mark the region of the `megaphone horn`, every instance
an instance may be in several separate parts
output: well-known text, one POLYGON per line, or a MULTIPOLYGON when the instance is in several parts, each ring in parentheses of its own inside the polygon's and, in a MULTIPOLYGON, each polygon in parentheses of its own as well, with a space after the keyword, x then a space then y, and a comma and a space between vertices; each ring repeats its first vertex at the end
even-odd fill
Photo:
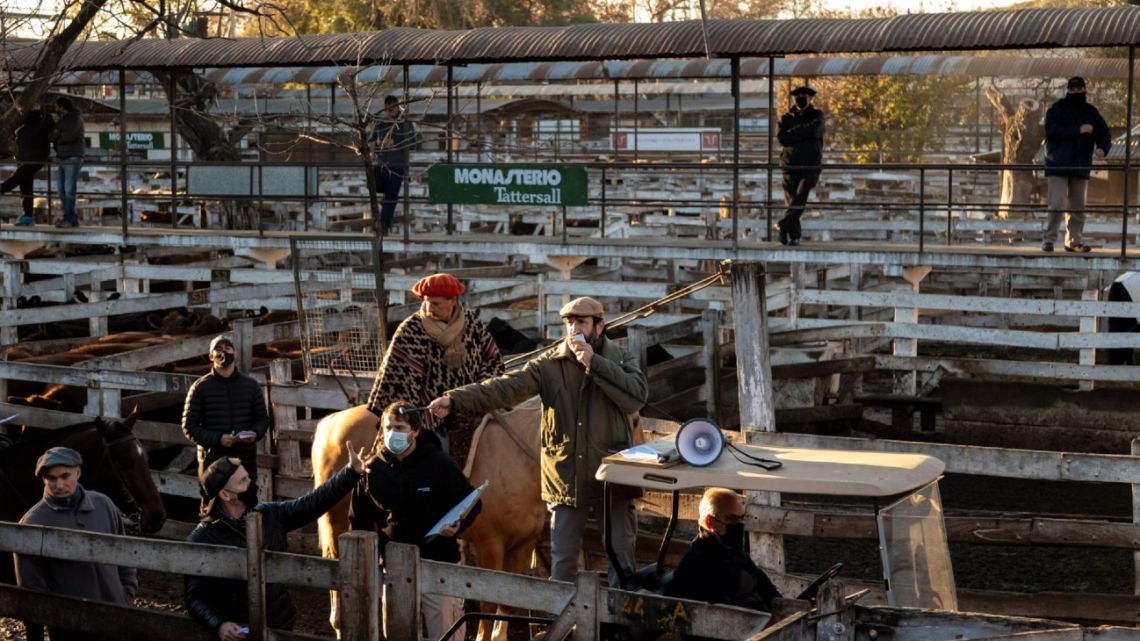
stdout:
POLYGON ((683 424, 675 436, 676 448, 682 460, 686 463, 695 467, 703 467, 712 464, 719 458, 725 445, 725 438, 719 427, 709 419, 692 419, 683 424))

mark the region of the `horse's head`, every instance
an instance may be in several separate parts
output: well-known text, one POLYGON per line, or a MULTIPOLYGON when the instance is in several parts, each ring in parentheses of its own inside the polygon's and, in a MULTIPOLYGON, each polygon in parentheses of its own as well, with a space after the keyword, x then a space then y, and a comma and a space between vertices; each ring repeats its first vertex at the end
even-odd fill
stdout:
POLYGON ((91 461, 91 469, 113 474, 122 497, 110 496, 128 515, 137 509, 140 515, 139 525, 142 532, 148 534, 158 531, 164 523, 166 515, 159 491, 152 478, 146 452, 132 432, 137 416, 137 407, 124 419, 104 419, 98 416, 95 420, 95 426, 104 444, 101 461, 91 461), (120 500, 129 505, 120 504, 120 500))

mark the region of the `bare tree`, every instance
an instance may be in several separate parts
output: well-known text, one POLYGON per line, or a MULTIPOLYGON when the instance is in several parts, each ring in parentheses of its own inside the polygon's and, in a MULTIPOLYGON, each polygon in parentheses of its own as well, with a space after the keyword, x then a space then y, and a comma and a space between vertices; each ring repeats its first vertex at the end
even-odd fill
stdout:
MULTIPOLYGON (((1001 119, 1002 145, 1001 164, 1031 164, 1036 153, 1044 138, 1043 106, 1040 100, 1027 97, 1014 103, 1010 98, 994 87, 987 87, 986 92, 987 98, 1001 119)), ((1033 173, 1028 170, 1003 170, 1001 174, 1001 189, 998 214, 1002 219, 1008 216, 1012 206, 1029 204, 1033 187, 1033 173)))

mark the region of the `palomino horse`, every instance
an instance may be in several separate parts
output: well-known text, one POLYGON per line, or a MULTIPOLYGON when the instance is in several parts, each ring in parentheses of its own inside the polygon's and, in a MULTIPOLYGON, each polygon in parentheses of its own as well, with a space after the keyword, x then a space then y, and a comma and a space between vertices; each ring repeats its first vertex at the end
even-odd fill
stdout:
POLYGON ((136 516, 140 530, 144 533, 154 533, 162 527, 166 514, 159 492, 151 476, 146 451, 132 432, 138 413, 133 411, 126 419, 109 419, 97 418, 92 422, 56 429, 17 443, 0 451, 0 520, 16 521, 43 496, 43 483, 34 474, 35 463, 40 455, 49 448, 59 446, 75 449, 83 458, 80 482, 84 487, 106 494, 130 519, 136 516))
MULTIPOLYGON (((488 415, 476 431, 464 471, 474 486, 490 481, 482 497, 482 508, 478 517, 462 536, 478 567, 519 573, 526 569, 543 530, 548 515, 540 494, 539 443, 541 406, 536 396, 509 412, 488 415)), ((314 482, 320 485, 348 462, 343 443, 350 441, 357 444, 372 443, 376 435, 378 419, 363 405, 329 415, 320 421, 314 436, 312 455, 314 482)), ((337 558, 337 537, 348 529, 349 500, 346 498, 319 520, 319 534, 324 557, 337 558)), ((479 639, 489 639, 492 635, 491 625, 485 623, 480 626, 479 639)), ((336 597, 334 593, 330 622, 337 629, 336 597)), ((505 638, 506 626, 495 626, 494 638, 505 638)), ((495 611, 495 604, 483 604, 484 611, 495 611)))

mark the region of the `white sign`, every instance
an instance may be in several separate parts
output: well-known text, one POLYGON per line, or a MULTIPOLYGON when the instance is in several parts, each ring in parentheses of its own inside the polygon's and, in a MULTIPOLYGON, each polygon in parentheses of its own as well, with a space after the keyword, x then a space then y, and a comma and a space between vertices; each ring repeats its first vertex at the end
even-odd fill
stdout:
POLYGON ((640 151, 673 151, 714 152, 719 151, 720 146, 721 132, 719 128, 640 128, 636 131, 632 128, 617 128, 611 132, 611 148, 615 150, 630 151, 636 149, 640 151))

